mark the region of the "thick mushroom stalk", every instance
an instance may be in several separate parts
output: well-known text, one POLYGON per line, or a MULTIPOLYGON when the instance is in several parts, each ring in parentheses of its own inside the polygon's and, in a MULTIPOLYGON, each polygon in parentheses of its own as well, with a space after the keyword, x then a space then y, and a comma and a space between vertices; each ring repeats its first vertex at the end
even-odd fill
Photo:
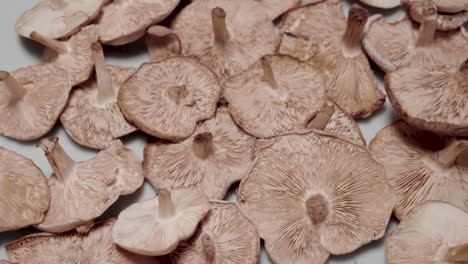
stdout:
POLYGON ((212 21, 215 40, 215 43, 217 43, 222 45, 226 43, 229 39, 229 32, 227 28, 226 21, 226 13, 224 9, 217 7, 212 10, 212 21))
POLYGON ((327 217, 329 214, 329 204, 328 202, 323 195, 319 194, 315 194, 317 195, 313 195, 306 200, 306 208, 310 219, 314 225, 318 225, 324 222, 327 217))
POLYGON ((163 219, 167 219, 173 217, 175 214, 175 206, 173 202, 171 197, 171 193, 166 189, 161 189, 158 191, 159 211, 159 216, 163 219))
POLYGON ((445 259, 447 262, 462 263, 468 263, 468 243, 465 244, 449 248, 448 252, 447 253, 445 259))
POLYGON ((50 138, 46 138, 41 140, 38 146, 41 147, 44 152, 49 163, 53 170, 53 174, 59 181, 64 182, 72 173, 75 167, 76 163, 63 149, 59 143, 57 137, 52 137, 50 138))
POLYGON ((196 135, 193 140, 193 144, 192 144, 195 155, 202 159, 205 159, 213 153, 214 153, 215 148, 213 140, 213 136, 212 133, 208 132, 204 132, 196 135))
POLYGON ((67 52, 67 48, 65 44, 61 42, 51 38, 49 38, 35 31, 34 31, 30 34, 30 38, 43 45, 53 50, 58 53, 63 53, 67 52))
POLYGON ((436 154, 436 158, 441 165, 445 167, 449 167, 453 166, 456 162, 458 157, 463 153, 468 150, 468 140, 455 140, 451 142, 450 143, 450 144, 443 149, 437 152, 436 154))
POLYGON ((209 234, 204 233, 201 237, 201 241, 203 246, 203 253, 204 253, 208 263, 214 263, 214 258, 216 254, 216 251, 213 239, 211 237, 209 234))
POLYGON ((309 123, 307 127, 309 128, 321 130, 325 129, 331 118, 335 112, 335 107, 332 105, 327 105, 324 109, 315 116, 309 123))
POLYGON ((0 82, 2 87, 6 88, 11 96, 11 102, 16 102, 23 98, 26 93, 26 89, 9 73, 5 71, 0 71, 0 82))
POLYGON ((117 101, 116 95, 113 89, 111 76, 107 70, 105 60, 104 53, 101 44, 97 43, 93 43, 92 46, 93 54, 95 65, 96 76, 97 82, 97 101, 98 107, 104 107, 108 104, 117 101))
POLYGON ((418 13, 422 16, 422 20, 419 28, 416 43, 417 46, 426 46, 430 45, 433 41, 437 27, 437 10, 435 5, 432 1, 424 0, 418 0, 411 3, 411 13, 418 13))
POLYGON ((347 21, 347 27, 345 32, 343 36, 343 41, 345 50, 350 51, 361 50, 361 41, 365 25, 367 21, 368 17, 368 13, 367 9, 363 8, 357 4, 353 4, 349 11, 347 21))

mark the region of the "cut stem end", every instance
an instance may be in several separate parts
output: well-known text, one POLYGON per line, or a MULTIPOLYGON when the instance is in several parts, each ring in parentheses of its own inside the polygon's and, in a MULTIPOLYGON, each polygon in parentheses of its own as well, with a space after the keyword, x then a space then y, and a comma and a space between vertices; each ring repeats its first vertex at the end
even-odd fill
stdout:
POLYGON ((196 135, 193 140, 193 150, 196 156, 197 156, 202 159, 206 159, 207 158, 213 153, 214 153, 215 148, 213 140, 213 136, 212 133, 208 132, 204 132, 196 135))
POLYGON ((323 195, 319 194, 315 194, 317 195, 313 195, 307 199, 306 204, 307 213, 308 213, 310 219, 314 225, 317 225, 323 223, 327 217, 329 213, 329 204, 328 202, 323 195))
POLYGON ((226 21, 226 14, 225 10, 219 7, 217 7, 212 10, 212 21, 214 34, 215 38, 215 42, 221 44, 225 44, 229 39, 229 32, 227 28, 226 21))

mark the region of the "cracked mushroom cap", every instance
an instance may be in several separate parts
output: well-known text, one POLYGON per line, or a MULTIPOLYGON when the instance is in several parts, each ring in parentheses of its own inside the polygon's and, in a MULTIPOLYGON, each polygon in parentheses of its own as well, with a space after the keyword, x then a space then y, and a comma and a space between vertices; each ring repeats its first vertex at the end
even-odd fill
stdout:
POLYGON ((274 52, 278 37, 274 25, 262 6, 254 0, 203 0, 193 2, 182 10, 173 22, 171 27, 181 40, 183 55, 194 57, 214 71, 218 76, 222 80, 229 76, 238 75, 263 56, 274 52))
POLYGON ((260 235, 265 241, 267 251, 275 263, 325 263, 330 254, 340 255, 351 252, 365 244, 378 239, 384 235, 394 204, 394 197, 385 177, 384 168, 373 159, 369 151, 365 148, 351 143, 334 135, 314 130, 280 136, 272 140, 272 144, 259 152, 250 170, 241 182, 238 192, 240 207, 245 215, 252 221, 260 235))
MULTIPOLYGON (((468 11, 462 11, 454 14, 443 14, 437 13, 436 29, 445 31, 450 30, 455 30, 463 26, 464 23, 468 21, 468 11)), ((436 6, 435 2, 431 0, 413 0, 409 2, 409 13, 412 19, 420 23, 424 23, 425 15, 425 11, 429 8, 435 9, 440 11, 436 6)), ((463 8, 462 3, 458 3, 461 7, 463 8)), ((454 3, 456 5, 457 3, 454 3)))
POLYGON ((454 138, 439 136, 433 133, 420 131, 411 127, 402 121, 398 121, 381 130, 371 142, 369 147, 375 159, 384 165, 389 183, 393 189, 397 199, 393 214, 399 219, 403 219, 412 208, 427 201, 437 200, 450 203, 468 211, 468 192, 467 194, 468 184, 466 180, 468 176, 468 170, 461 157, 468 152, 468 142, 464 140, 458 140, 454 138))
POLYGON ((130 194, 137 190, 143 183, 144 178, 142 172, 140 160, 133 152, 125 148, 121 141, 114 141, 110 147, 98 153, 96 157, 85 161, 75 162, 66 154, 58 142, 58 138, 47 138, 42 140, 39 145, 43 150, 53 170, 52 176, 48 182, 51 193, 51 203, 44 220, 37 228, 44 231, 55 233, 65 232, 74 229, 84 232, 93 225, 93 219, 97 218, 121 196, 130 194))
POLYGON ((229 103, 229 110, 237 124, 253 136, 261 138, 273 137, 288 131, 305 128, 309 121, 326 105, 326 97, 323 82, 323 74, 318 69, 287 55, 267 55, 258 61, 242 74, 228 78, 224 84, 224 96, 229 103))
POLYGON ((156 62, 143 64, 128 80, 124 82, 119 92, 118 99, 121 110, 129 121, 148 134, 160 138, 175 141, 179 141, 189 137, 195 132, 196 122, 211 118, 215 113, 217 103, 221 95, 221 87, 215 74, 206 67, 192 59, 181 57, 173 57, 156 62))
POLYGON ((180 242, 189 238, 194 234, 199 223, 203 219, 210 209, 209 200, 205 195, 193 188, 183 188, 171 190, 160 189, 156 198, 134 204, 121 212, 114 227, 112 236, 114 243, 127 250, 138 254, 152 256, 162 256, 174 251, 180 242))
POLYGON ((163 26, 158 25, 154 25, 147 30, 145 40, 146 45, 149 53, 150 61, 156 61, 175 56, 181 56, 181 43, 179 37, 170 29, 163 26))
POLYGON ((242 178, 252 163, 252 153, 255 142, 255 138, 249 135, 237 126, 228 111, 227 107, 222 106, 217 109, 215 117, 205 121, 198 123, 194 134, 185 140, 178 143, 170 143, 159 141, 148 144, 145 149, 143 167, 146 178, 157 188, 177 188, 194 186, 204 193, 211 199, 223 199, 231 185, 242 178))
POLYGON ((42 222, 45 213, 49 207, 50 199, 50 195, 45 176, 39 168, 34 164, 32 160, 26 158, 10 150, 0 147, 0 232, 20 229, 24 227, 42 222))
POLYGON ((438 202, 430 202, 414 208, 402 222, 396 228, 386 242, 386 263, 390 264, 413 263, 468 263, 468 213, 456 207, 446 203, 438 202))
POLYGON ((3 71, 0 72, 0 113, 2 120, 0 123, 0 134, 19 140, 31 140, 39 138, 44 135, 52 129, 68 101, 69 93, 72 87, 65 71, 54 65, 36 65, 18 69, 10 73, 3 71))
POLYGON ((343 14, 343 0, 329 0, 313 4, 309 4, 289 11, 284 17, 280 28, 282 32, 282 38, 278 51, 298 58, 311 64, 325 73, 325 85, 328 97, 336 103, 349 114, 356 118, 368 116, 382 106, 385 100, 385 95, 380 91, 366 55, 361 46, 362 35, 368 16, 367 10, 356 4, 352 6, 346 19, 343 14), (321 20, 330 22, 324 23, 316 23, 321 20))
POLYGON ((5 250, 10 259, 13 263, 28 264, 47 264, 70 263, 116 264, 147 264, 154 263, 155 259, 134 254, 121 249, 112 243, 112 230, 115 220, 109 220, 96 224, 86 235, 75 231, 59 234, 40 233, 27 236, 10 243, 5 246, 5 250))

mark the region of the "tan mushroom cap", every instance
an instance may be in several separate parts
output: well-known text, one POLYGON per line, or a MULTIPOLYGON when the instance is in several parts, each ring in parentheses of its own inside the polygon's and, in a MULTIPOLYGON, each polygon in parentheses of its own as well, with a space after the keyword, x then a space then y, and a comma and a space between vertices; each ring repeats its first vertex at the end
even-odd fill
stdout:
POLYGON ((236 123, 250 134, 260 138, 272 137, 288 131, 305 128, 310 120, 325 106, 326 98, 323 82, 323 75, 318 69, 287 55, 267 55, 248 68, 244 73, 231 77, 224 82, 224 96, 229 103, 229 109, 236 123))
POLYGON ((114 227, 112 236, 114 243, 127 250, 138 254, 152 256, 160 256, 165 255, 175 250, 180 241, 188 239, 194 234, 199 223, 203 219, 210 209, 209 201, 205 195, 195 189, 189 188, 182 188, 169 191, 165 189, 159 189, 157 198, 134 204, 120 213, 117 222, 114 227))
POLYGON ((184 8, 174 20, 171 27, 181 40, 183 55, 194 57, 214 71, 222 81, 226 77, 241 73, 263 56, 274 52, 278 37, 274 25, 261 5, 255 1, 249 0, 205 0, 194 2, 184 8))
POLYGON ((259 152, 249 173, 242 179, 238 192, 240 207, 245 215, 252 221, 260 235, 265 241, 266 248, 275 263, 325 263, 330 254, 346 254, 371 241, 381 238, 384 234, 394 206, 394 196, 386 181, 384 168, 374 160, 366 148, 353 144, 334 135, 314 130, 285 135, 272 139, 273 143, 259 152))
POLYGON ((99 152, 95 158, 85 161, 75 162, 66 154, 58 142, 58 138, 48 138, 41 140, 39 145, 43 150, 53 170, 52 176, 48 181, 51 192, 51 203, 44 220, 37 228, 44 231, 55 233, 65 232, 74 229, 84 232, 93 225, 93 219, 98 217, 118 199, 120 195, 128 195, 137 190, 143 183, 143 177, 140 160, 133 152, 125 148, 120 141, 114 141, 110 147, 103 151, 99 152))
POLYGON ((170 29, 159 25, 156 25, 149 28, 146 34, 145 41, 150 57, 150 61, 155 61, 164 59, 170 57, 177 56, 181 55, 181 44, 180 40, 176 34, 170 29))
POLYGON ((432 0, 436 5, 437 6, 437 10, 441 12, 451 13, 455 13, 463 11, 468 11, 468 0, 432 0))
POLYGON ((386 263, 390 264, 413 263, 468 263, 468 213, 456 207, 446 203, 438 202, 430 202, 414 208, 393 232, 386 242, 386 263))
MULTIPOLYGON (((452 14, 443 14, 437 13, 436 28, 437 30, 441 30, 445 31, 450 30, 455 30, 463 26, 464 23, 468 21, 468 10, 452 14)), ((436 3, 431 0, 413 0, 409 2, 410 7, 410 11, 409 13, 412 19, 420 23, 423 23, 425 19, 425 11, 429 8, 433 8, 439 11, 436 7, 436 3)))
POLYGON ((78 1, 74 0, 41 0, 39 3, 29 10, 24 13, 18 20, 16 24, 16 29, 17 33, 24 37, 29 38, 31 33, 35 31, 48 38, 55 39, 68 37, 77 32, 83 25, 87 24, 98 15, 106 0, 82 0, 78 1))
POLYGON ((36 65, 18 69, 10 73, 4 71, 0 72, 0 115, 3 119, 0 123, 0 134, 19 140, 31 140, 36 139, 44 135, 52 129, 68 101, 69 93, 72 87, 65 71, 53 65, 36 65))
POLYGON ((215 113, 217 103, 221 95, 221 86, 218 81, 215 74, 206 67, 192 59, 181 57, 174 57, 155 62, 143 64, 134 75, 124 82, 119 92, 118 101, 122 111, 128 120, 143 131, 155 137, 175 141, 182 140, 191 136, 194 132, 198 121, 211 118, 215 113))
POLYGON ((343 0, 329 0, 313 4, 309 4, 289 11, 285 16, 280 27, 283 33, 282 38, 278 51, 296 57, 313 65, 322 70, 326 76, 325 85, 329 97, 348 113, 355 117, 366 117, 382 106, 385 100, 385 95, 380 91, 366 55, 361 46, 361 38, 368 15, 367 10, 355 4, 351 7, 347 20, 343 14, 343 0), (329 21, 326 23, 317 23, 317 21, 329 21))
POLYGON ((249 135, 237 126, 228 111, 227 107, 222 106, 217 109, 216 115, 211 119, 198 123, 194 134, 185 140, 178 143, 170 143, 158 141, 149 144, 145 147, 143 167, 146 178, 157 188, 177 188, 194 186, 206 194, 211 199, 223 199, 231 185, 242 178, 252 163, 252 153, 255 142, 255 138, 249 135))
POLYGON ((360 0, 367 5, 378 8, 388 9, 397 7, 401 5, 401 0, 360 0))
POLYGON ((467 142, 453 138, 439 136, 433 133, 420 131, 413 128, 401 121, 397 121, 379 132, 371 142, 369 147, 376 160, 384 165, 389 183, 394 190, 397 200, 394 210, 395 216, 399 219, 403 219, 413 207, 426 201, 435 200, 447 202, 466 210, 468 209, 468 198, 466 177, 468 177, 468 170, 461 160, 456 161, 468 147, 467 142))
POLYGON ((5 148, 0 147, 0 232, 19 229, 24 227, 42 222, 45 213, 49 207, 50 199, 50 195, 45 176, 42 172, 33 162, 33 161, 5 148))
MULTIPOLYGON (((258 3, 261 4, 272 20, 280 16, 288 10, 300 4, 301 0, 253 0, 258 3)), ((322 0, 310 0, 316 2, 322 0)))
POLYGON ((109 220, 97 224, 86 234, 79 233, 75 231, 56 235, 47 233, 40 233, 27 236, 6 245, 5 250, 11 261, 15 263, 30 264, 84 263, 103 264, 147 264, 154 263, 154 258, 147 257, 134 254, 121 249, 112 243, 112 230, 115 220, 109 220))

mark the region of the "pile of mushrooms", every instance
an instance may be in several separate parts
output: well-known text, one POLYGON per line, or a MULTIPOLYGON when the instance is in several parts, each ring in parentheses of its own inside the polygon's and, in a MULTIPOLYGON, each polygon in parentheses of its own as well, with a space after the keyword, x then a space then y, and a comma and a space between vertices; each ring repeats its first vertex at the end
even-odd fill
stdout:
POLYGON ((142 263, 175 264, 258 263, 262 240, 273 263, 326 263, 331 256, 347 254, 384 237, 392 215, 401 222, 386 240, 386 263, 468 263, 468 35, 463 25, 468 19, 468 2, 464 0, 361 0, 366 5, 384 9, 402 6, 406 16, 390 23, 380 14, 370 15, 364 6, 354 2, 345 16, 342 0, 313 0, 304 5, 298 0, 192 0, 187 3, 177 0, 41 0, 17 20, 16 33, 45 46, 42 63, 0 73, 0 135, 19 141, 34 141, 43 150, 52 170, 49 178, 28 156, 0 146, 0 233, 30 227, 46 233, 32 233, 9 243, 4 247, 9 260, 0 260, 3 264, 142 263), (124 45, 144 40, 149 59, 137 67, 106 64, 107 45, 124 45), (400 118, 377 133, 368 146, 355 119, 376 118, 387 97, 400 118), (59 120, 71 140, 95 153, 91 159, 75 161, 74 153, 61 146, 53 128, 59 120), (135 201, 115 214, 117 200, 138 191, 147 179, 158 195, 145 201, 135 201), (149 136, 142 157, 126 146, 124 137, 139 130, 149 136), (380 89, 370 59, 383 71, 385 91, 380 89), (237 184, 237 202, 223 200, 237 184))

